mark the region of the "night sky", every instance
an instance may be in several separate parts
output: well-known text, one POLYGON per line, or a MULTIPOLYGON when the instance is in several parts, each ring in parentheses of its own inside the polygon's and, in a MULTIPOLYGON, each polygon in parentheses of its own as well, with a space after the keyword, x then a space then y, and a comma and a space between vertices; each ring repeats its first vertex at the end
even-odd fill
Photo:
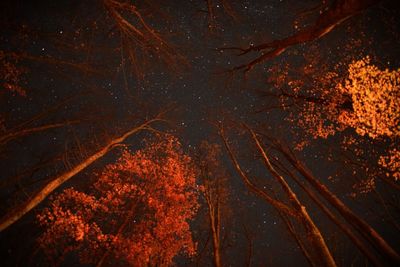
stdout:
MULTIPOLYGON (((399 9, 394 1, 383 1, 351 18, 319 40, 290 47, 282 54, 258 65, 247 74, 232 69, 255 58, 256 52, 238 56, 236 51, 221 49, 230 46, 246 47, 283 38, 296 32, 293 22, 302 11, 318 6, 321 1, 276 0, 272 1, 211 1, 215 12, 215 28, 209 28, 206 1, 133 1, 147 22, 171 44, 172 49, 181 55, 173 54, 176 65, 166 62, 156 54, 139 54, 137 60, 140 70, 136 74, 121 45, 123 41, 101 1, 1 1, 1 51, 18 55, 17 65, 23 69, 20 84, 26 91, 26 96, 0 89, 1 134, 14 129, 67 121, 69 125, 17 138, 0 147, 1 164, 0 212, 2 216, 11 209, 24 201, 53 177, 97 149, 113 136, 119 135, 131 126, 168 107, 174 107, 166 114, 169 124, 160 124, 156 128, 177 135, 188 153, 195 153, 203 139, 223 145, 214 124, 223 123, 227 126, 228 138, 247 172, 251 173, 260 188, 278 188, 267 173, 243 131, 235 128, 234 124, 244 122, 285 141, 291 146, 308 138, 297 126, 287 120, 288 111, 277 108, 262 112, 257 112, 275 101, 259 94, 272 86, 268 81, 271 67, 278 66, 277 72, 284 70, 284 64, 301 65, 306 57, 318 52, 326 65, 335 65, 345 55, 356 59, 369 54, 386 68, 397 69, 400 65, 399 9), (223 2, 230 2, 236 18, 230 17, 223 8, 223 2), (361 40, 362 46, 351 46, 353 40, 361 40)), ((222 222, 224 240, 222 253, 223 266, 246 266, 249 246, 248 231, 252 244, 251 266, 307 266, 307 262, 276 211, 246 188, 233 166, 224 148, 222 160, 229 177, 228 215, 222 222)), ((327 161, 328 153, 342 153, 339 147, 345 135, 358 137, 350 128, 343 132, 327 139, 314 139, 306 149, 296 152, 317 177, 356 213, 376 229, 395 250, 400 251, 399 202, 398 191, 378 181, 375 192, 353 198, 355 180, 365 178, 365 168, 357 173, 338 156, 336 161, 327 161)), ((46 201, 0 234, 1 266, 49 266, 35 240, 42 232, 35 222, 35 216, 46 204, 46 201)), ((338 266, 369 266, 365 258, 341 232, 295 184, 290 182, 325 237, 338 266)), ((60 187, 56 192, 72 186, 86 189, 91 183, 87 176, 115 159, 118 150, 114 150, 60 187)), ((398 144, 398 137, 380 142, 360 137, 360 143, 366 151, 363 160, 368 164, 377 158, 371 151, 383 151, 398 144)), ((198 244, 198 252, 202 251, 206 243, 208 232, 204 210, 200 209, 198 217, 192 222, 193 237, 198 244)), ((211 240, 207 242, 206 250, 191 260, 180 256, 175 260, 178 266, 212 266, 211 240)), ((134 151, 150 133, 145 132, 131 137, 126 142, 134 151)), ((311 24, 318 15, 318 11, 302 23, 311 24)), ((62 266, 76 266, 74 259, 62 266)))

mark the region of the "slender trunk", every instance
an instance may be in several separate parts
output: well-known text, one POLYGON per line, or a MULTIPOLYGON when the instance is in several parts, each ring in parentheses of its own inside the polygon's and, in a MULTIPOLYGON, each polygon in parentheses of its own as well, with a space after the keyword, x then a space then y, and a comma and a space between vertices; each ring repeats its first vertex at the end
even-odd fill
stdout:
POLYGON ((249 267, 251 266, 253 251, 253 238, 252 233, 251 235, 244 224, 243 227, 244 231, 248 244, 248 249, 246 262, 246 266, 249 267))
POLYGON ((276 209, 280 217, 281 217, 285 224, 288 231, 295 241, 297 245, 298 245, 302 253, 306 259, 310 266, 311 265, 312 267, 313 263, 312 256, 311 256, 306 247, 304 243, 298 235, 295 230, 293 224, 292 224, 287 216, 277 209, 276 209))
POLYGON ((215 267, 221 267, 220 242, 220 228, 219 224, 220 218, 219 206, 218 201, 213 201, 213 198, 210 192, 208 193, 211 195, 206 195, 206 200, 208 205, 208 209, 210 224, 211 231, 212 235, 213 247, 213 254, 214 258, 213 259, 215 267))
POLYGON ((69 121, 61 123, 57 123, 39 126, 21 130, 9 133, 3 134, 5 135, 0 136, 0 145, 2 146, 15 139, 34 133, 44 131, 50 129, 58 128, 73 124, 79 123, 81 121, 77 120, 73 120, 75 121, 69 121))
POLYGON ((337 197, 324 185, 317 180, 312 174, 293 154, 288 148, 283 146, 279 144, 278 147, 283 154, 287 159, 298 171, 331 205, 335 207, 342 216, 352 225, 368 240, 369 240, 374 247, 393 264, 400 265, 400 256, 376 231, 361 218, 354 213, 337 197))
POLYGON ((214 261, 215 267, 219 267, 223 266, 221 264, 220 247, 220 239, 218 235, 217 234, 217 230, 215 229, 215 225, 214 227, 212 227, 213 246, 214 261))
POLYGON ((196 258, 196 267, 199 267, 200 265, 201 258, 204 252, 205 252, 209 242, 210 238, 210 231, 208 231, 207 238, 202 249, 198 251, 196 258))
POLYGON ((338 227, 354 244, 367 259, 375 266, 380 267, 384 264, 376 257, 374 252, 371 248, 364 244, 363 240, 360 239, 352 230, 349 226, 338 219, 334 213, 330 211, 328 207, 319 199, 310 187, 300 182, 298 178, 291 172, 287 170, 287 172, 292 179, 304 190, 307 194, 317 205, 327 216, 331 221, 335 223, 338 227))
POLYGON ((282 211, 291 216, 298 217, 298 212, 284 203, 278 200, 277 200, 270 196, 262 190, 260 189, 253 183, 242 169, 227 141, 227 140, 222 130, 221 130, 219 134, 223 141, 228 153, 231 160, 237 172, 238 172, 246 186, 250 191, 254 193, 268 203, 274 207, 282 211))
POLYGON ((155 118, 133 128, 118 138, 114 139, 97 152, 88 157, 84 160, 78 164, 73 167, 73 168, 58 176, 48 183, 40 190, 29 199, 21 205, 17 207, 0 219, 0 232, 4 230, 17 221, 23 216, 43 201, 44 199, 61 185, 80 172, 89 166, 98 159, 102 157, 107 154, 110 150, 121 143, 127 138, 132 135, 142 130, 149 129, 151 123, 152 123, 161 119, 155 118))
POLYGON ((300 218, 305 227, 306 231, 307 231, 311 242, 315 250, 313 254, 312 262, 314 266, 337 266, 329 250, 321 233, 309 215, 306 209, 299 200, 296 195, 286 181, 275 169, 272 165, 264 149, 258 139, 255 133, 250 128, 246 126, 256 144, 259 151, 263 158, 266 167, 274 177, 278 180, 292 205, 298 212, 300 214, 300 218))

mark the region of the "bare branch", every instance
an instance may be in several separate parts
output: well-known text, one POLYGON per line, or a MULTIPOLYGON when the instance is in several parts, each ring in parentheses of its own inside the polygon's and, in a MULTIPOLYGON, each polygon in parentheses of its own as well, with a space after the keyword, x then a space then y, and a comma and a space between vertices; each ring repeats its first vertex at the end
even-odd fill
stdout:
POLYGON ((125 139, 134 134, 145 129, 149 125, 159 121, 158 115, 156 118, 147 121, 138 126, 136 126, 121 136, 112 140, 112 141, 107 144, 100 150, 85 159, 81 162, 76 165, 71 169, 60 175, 56 177, 35 194, 27 201, 18 207, 15 208, 3 217, 0 220, 0 231, 3 231, 43 201, 49 195, 61 185, 80 172, 89 166, 98 159, 105 155, 116 146, 125 141, 125 139))
POLYGON ((253 46, 250 46, 246 48, 232 47, 220 48, 220 50, 237 50, 241 52, 239 55, 243 55, 252 52, 258 52, 262 54, 249 62, 233 68, 234 71, 241 70, 245 73, 249 72, 257 65, 270 59, 277 57, 289 48, 296 45, 313 41, 319 39, 329 33, 334 29, 350 18, 358 14, 373 5, 379 2, 381 0, 335 0, 329 9, 321 13, 315 23, 302 29, 297 33, 286 38, 253 46))

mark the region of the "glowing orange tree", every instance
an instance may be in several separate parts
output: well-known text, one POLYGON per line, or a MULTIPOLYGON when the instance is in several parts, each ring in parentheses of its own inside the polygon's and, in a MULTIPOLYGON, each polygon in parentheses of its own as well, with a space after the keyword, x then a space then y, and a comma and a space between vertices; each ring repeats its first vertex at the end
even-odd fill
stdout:
POLYGON ((298 81, 288 82, 290 89, 279 96, 283 106, 289 106, 291 102, 296 101, 301 107, 300 113, 292 113, 292 119, 298 122, 300 126, 315 138, 320 137, 325 138, 349 127, 353 128, 360 135, 367 135, 373 139, 384 137, 394 138, 400 134, 399 124, 400 120, 400 97, 399 92, 400 70, 383 70, 372 64, 369 57, 365 57, 359 60, 354 61, 348 65, 348 75, 343 78, 336 72, 328 72, 322 75, 314 83, 312 89, 305 90, 305 86, 298 81))
MULTIPOLYGON (((325 138, 341 133, 343 140, 341 145, 344 151, 353 151, 359 159, 365 158, 363 165, 358 164, 356 168, 363 166, 365 173, 361 182, 357 182, 353 187, 360 193, 367 193, 375 189, 375 177, 381 177, 387 182, 396 187, 392 182, 398 180, 399 174, 399 154, 396 148, 397 139, 400 133, 400 100, 399 89, 400 73, 399 69, 388 69, 376 65, 369 56, 346 63, 341 63, 334 67, 309 63, 301 71, 305 74, 296 80, 291 78, 295 71, 286 66, 280 74, 269 77, 274 89, 261 92, 263 95, 278 102, 278 107, 288 111, 287 120, 294 125, 293 129, 300 129, 296 142, 296 148, 301 149, 312 143, 312 139, 325 138), (385 144, 389 145, 387 151, 383 152, 378 148, 385 144), (352 129, 352 131, 343 131, 347 129, 352 129)), ((345 156, 344 163, 349 166, 352 159, 345 156)), ((270 72, 276 69, 271 67, 270 72)), ((269 105, 263 109, 268 110, 269 105)))
POLYGON ((107 165, 97 176, 94 184, 89 193, 80 192, 72 188, 66 189, 52 200, 50 206, 44 209, 38 216, 39 223, 45 228, 45 232, 38 240, 50 259, 63 259, 69 252, 78 252, 82 263, 93 263, 99 265, 126 264, 135 266, 152 265, 163 266, 171 264, 174 257, 180 253, 190 256, 196 252, 196 246, 192 239, 189 222, 195 215, 198 207, 197 196, 197 187, 195 183, 195 170, 191 162, 191 158, 182 152, 181 146, 177 139, 171 136, 159 137, 152 141, 147 141, 144 148, 133 153, 126 149, 115 163, 107 165))
POLYGON ((400 69, 391 71, 387 69, 382 70, 370 63, 370 58, 366 57, 361 60, 352 63, 349 67, 349 76, 345 83, 339 86, 339 90, 344 94, 351 95, 353 112, 342 112, 338 120, 344 124, 354 127, 359 134, 364 135, 368 135, 373 138, 384 136, 392 137, 400 135, 400 69))

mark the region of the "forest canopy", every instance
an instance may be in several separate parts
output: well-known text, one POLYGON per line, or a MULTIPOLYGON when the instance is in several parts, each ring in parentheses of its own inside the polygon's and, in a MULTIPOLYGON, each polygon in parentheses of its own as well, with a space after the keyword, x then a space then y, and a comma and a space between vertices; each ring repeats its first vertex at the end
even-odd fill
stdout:
POLYGON ((400 151, 399 147, 400 127, 400 10, 395 0, 217 1, 137 0, 43 1, 7 1, 0 3, 1 18, 0 51, 0 233, 2 266, 351 266, 400 266, 400 151))

